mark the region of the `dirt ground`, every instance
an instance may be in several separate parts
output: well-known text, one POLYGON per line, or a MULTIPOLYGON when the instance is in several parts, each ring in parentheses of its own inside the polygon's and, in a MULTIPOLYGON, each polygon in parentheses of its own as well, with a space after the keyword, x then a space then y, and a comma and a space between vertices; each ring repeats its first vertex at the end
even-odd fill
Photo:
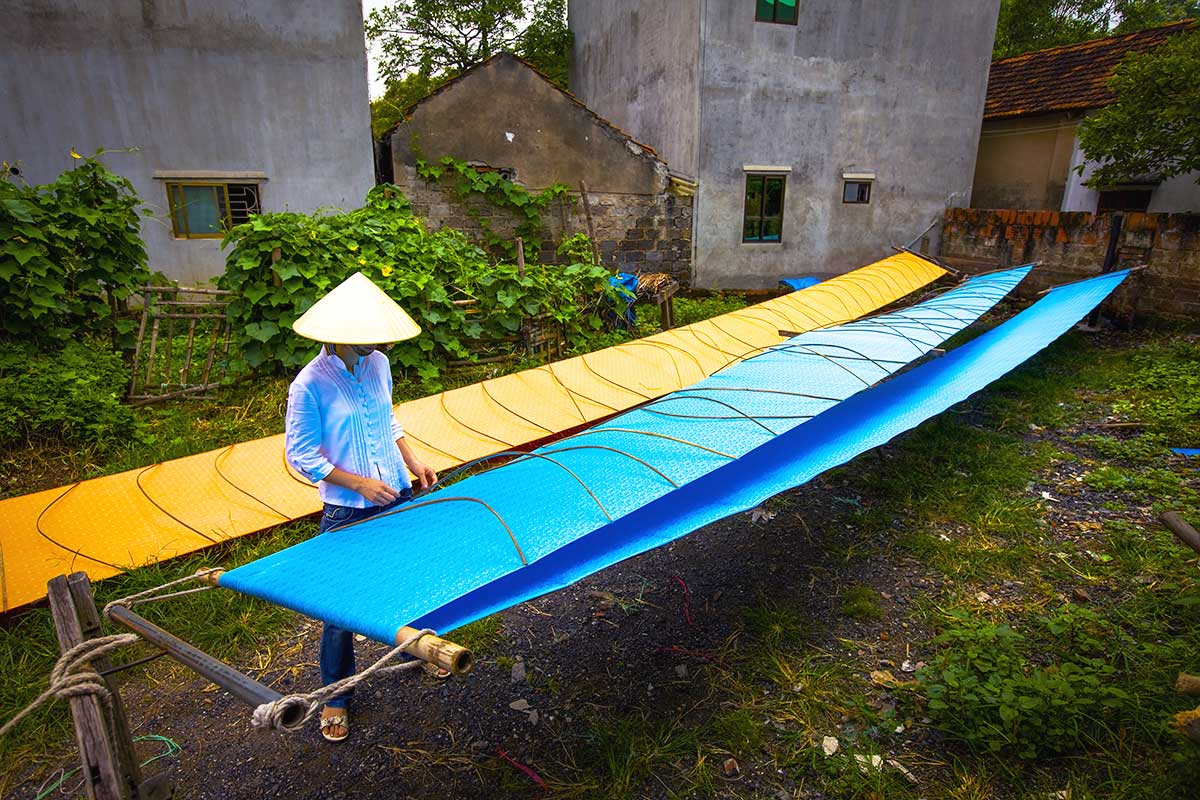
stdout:
MULTIPOLYGON (((927 639, 929 634, 903 623, 902 634, 879 641, 888 620, 858 623, 838 615, 836 584, 866 582, 889 594, 900 605, 934 585, 916 560, 900 557, 847 562, 825 555, 831 540, 852 534, 837 518, 836 490, 818 481, 773 502, 775 518, 753 522, 748 512, 711 525, 665 547, 611 567, 574 586, 503 612, 503 641, 494 650, 523 661, 527 679, 515 682, 512 668, 484 656, 469 676, 440 682, 417 672, 385 677, 359 688, 353 702, 351 738, 337 745, 323 742, 314 724, 297 735, 255 731, 249 725, 249 709, 182 669, 161 669, 123 689, 135 735, 154 733, 174 739, 183 749, 177 756, 152 764, 147 773, 168 763, 180 798, 227 800, 285 797, 297 798, 529 796, 536 784, 498 756, 498 750, 535 771, 561 757, 580 717, 649 707, 672 715, 698 704, 703 715, 707 691, 695 674, 737 630, 744 607, 762 599, 798 604, 803 617, 824 621, 813 644, 838 653, 837 638, 871 642, 863 661, 885 659, 897 664, 914 656, 905 643, 927 639), (509 708, 523 699, 537 715, 509 708), (625 611, 612 598, 634 602, 625 611)), ((299 671, 258 675, 283 693, 316 687, 319 624, 305 623, 294 632, 299 651, 285 656, 299 671)), ((742 758, 734 787, 743 796, 757 781, 753 759, 742 758)), ((386 650, 367 641, 358 645, 360 668, 386 650)), ((12 797, 35 797, 37 784, 19 786, 12 797)), ((143 742, 146 758, 162 749, 156 742, 143 742)))
MULTIPOLYGON (((745 631, 748 609, 776 604, 791 608, 803 622, 803 649, 856 675, 860 703, 875 709, 896 706, 894 694, 869 678, 873 670, 885 669, 906 680, 927 656, 931 632, 913 606, 938 602, 948 587, 942 574, 897 545, 896 530, 855 527, 853 511, 871 502, 854 487, 854 472, 869 459, 889 459, 893 444, 865 456, 838 476, 824 477, 656 550, 618 564, 569 588, 500 613, 500 639, 481 650, 472 675, 439 682, 417 671, 383 678, 360 687, 354 699, 350 739, 337 745, 323 742, 314 723, 297 735, 252 730, 249 708, 165 660, 126 684, 123 691, 136 735, 158 734, 179 743, 179 753, 154 762, 146 771, 170 770, 177 797, 203 799, 432 797, 453 798, 587 797, 570 768, 591 747, 594 722, 640 713, 700 726, 726 698, 715 694, 704 671, 722 666, 731 641, 754 647, 745 631), (882 612, 878 618, 855 619, 844 612, 843 593, 856 585, 876 590, 882 612)), ((1150 507, 1119 507, 1079 481, 1086 467, 1070 459, 1056 461, 1019 492, 1043 501, 1042 525, 1048 551, 1073 542, 1085 549, 1089 530, 1115 517, 1150 528, 1156 525, 1150 507)), ((705 797, 823 798, 807 788, 804 770, 785 771, 752 747, 737 753, 738 773, 728 777, 719 762, 702 765, 711 774, 705 797)), ((257 660, 240 666, 284 693, 316 688, 319 624, 303 622, 288 636, 262 644, 257 660)), ((897 736, 880 737, 890 756, 908 764, 918 783, 959 753, 936 729, 918 720, 897 736)), ((1100 431, 1101 420, 1089 420, 1058 431, 1031 425, 1017 434, 1027 448, 1045 444, 1070 453, 1079 434, 1100 431)), ((651 775, 628 796, 669 799, 681 795, 670 778, 651 775)), ((1023 593, 1016 578, 987 585, 987 603, 1001 603, 1023 593)), ((1104 588, 1054 587, 1061 597, 1100 603, 1104 588)), ((33 798, 58 775, 41 775, 15 788, 10 797, 33 798)), ((385 651, 366 641, 358 646, 360 668, 385 651)), ((837 736, 856 721, 844 715, 827 733, 837 736)), ((158 741, 141 742, 146 759, 162 750, 158 741)), ((72 754, 64 753, 63 768, 73 767, 72 754)), ((765 683, 761 692, 780 691, 765 683)))

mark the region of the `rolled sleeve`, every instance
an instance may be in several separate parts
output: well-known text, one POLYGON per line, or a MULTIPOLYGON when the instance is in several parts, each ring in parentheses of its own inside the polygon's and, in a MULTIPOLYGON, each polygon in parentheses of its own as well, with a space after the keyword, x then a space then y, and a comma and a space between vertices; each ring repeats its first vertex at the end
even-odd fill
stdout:
POLYGON ((319 405, 304 386, 293 384, 289 389, 285 426, 285 452, 288 463, 315 484, 322 480, 333 471, 334 465, 321 451, 322 433, 322 423, 319 405))
POLYGON ((404 438, 404 433, 402 425, 396 417, 393 409, 391 423, 392 439, 397 440, 404 438))

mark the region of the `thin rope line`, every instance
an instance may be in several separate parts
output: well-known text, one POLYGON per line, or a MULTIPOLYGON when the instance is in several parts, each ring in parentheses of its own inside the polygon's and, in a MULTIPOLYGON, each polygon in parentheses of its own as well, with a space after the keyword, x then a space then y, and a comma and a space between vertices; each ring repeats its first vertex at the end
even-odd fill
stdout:
POLYGON ((670 417, 681 418, 706 419, 738 419, 736 418, 728 418, 681 414, 674 414, 657 410, 652 407, 663 403, 681 400, 702 400, 718 404, 738 413, 743 418, 756 424, 772 436, 778 436, 777 432, 759 421, 757 417, 753 416, 731 404, 701 395, 692 395, 680 396, 673 393, 634 409, 634 411, 646 411, 670 417))
POLYGON ((515 444, 491 435, 472 426, 464 422, 454 415, 448 408, 445 398, 445 392, 438 395, 440 405, 444 414, 454 422, 463 427, 486 438, 499 443, 508 447, 512 447, 516 446, 515 444))
POLYGON ((618 432, 649 436, 673 441, 700 449, 731 460, 736 460, 737 457, 728 454, 691 441, 659 433, 633 429, 605 426, 607 427, 598 427, 580 432, 571 436, 568 440, 587 435, 609 432, 618 432))
MULTIPOLYGON (((81 485, 82 481, 74 483, 70 486, 42 509, 35 521, 35 528, 40 536, 51 543, 76 557, 81 557, 113 569, 122 573, 126 568, 117 565, 85 554, 79 550, 68 547, 49 536, 42 527, 43 517, 49 512, 51 508, 81 485)), ((74 559, 72 559, 69 566, 74 568, 74 559)))
POLYGON ((220 541, 204 533, 198 529, 190 525, 167 510, 153 499, 141 483, 141 478, 145 473, 162 465, 161 463, 148 466, 136 474, 135 479, 135 483, 145 499, 161 512, 182 526, 215 544, 220 541))
POLYGON ((226 476, 221 469, 220 464, 222 458, 232 452, 236 445, 235 444, 218 453, 214 458, 213 466, 215 471, 219 477, 240 493, 259 503, 271 511, 285 520, 291 520, 290 516, 285 514, 260 498, 243 489, 226 476))
POLYGON ((575 450, 596 449, 610 451, 631 459, 648 468, 657 474, 670 484, 675 489, 680 485, 660 470, 639 457, 636 456, 614 447, 598 445, 573 445, 567 447, 557 448, 553 450, 548 450, 545 452, 555 454, 575 450))
POLYGON ((503 526, 514 546, 523 565, 529 564, 511 528, 501 515, 497 512, 486 502, 477 498, 461 496, 434 498, 418 502, 411 502, 362 520, 357 520, 338 527, 338 531, 345 530, 367 522, 407 512, 430 505, 451 502, 472 502, 484 506, 503 526))
POLYGON ((487 381, 483 381, 479 385, 484 395, 503 410, 517 417, 535 427, 552 434, 556 431, 538 423, 531 419, 510 408, 494 396, 487 387, 487 381))

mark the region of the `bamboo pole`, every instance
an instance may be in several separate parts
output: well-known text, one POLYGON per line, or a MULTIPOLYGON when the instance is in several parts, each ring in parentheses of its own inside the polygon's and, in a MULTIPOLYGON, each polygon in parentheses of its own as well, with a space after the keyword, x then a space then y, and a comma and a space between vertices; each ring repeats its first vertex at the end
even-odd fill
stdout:
MULTIPOLYGON (((473 656, 470 650, 432 634, 425 634, 404 651, 419 659, 432 663, 457 675, 466 675, 473 669, 473 656)), ((202 574, 197 573, 197 577, 214 586, 220 586, 220 578, 225 570, 216 570, 202 574)), ((398 630, 395 639, 397 645, 417 634, 419 630, 406 626, 398 630)))
POLYGON ((1159 519, 1179 540, 1200 554, 1200 533, 1183 519, 1177 512, 1171 511, 1162 514, 1159 519))
POLYGON ((581 197, 584 209, 589 238, 591 241, 595 266, 600 264, 600 257, 598 247, 596 240, 587 188, 586 183, 581 181, 580 186, 581 197))

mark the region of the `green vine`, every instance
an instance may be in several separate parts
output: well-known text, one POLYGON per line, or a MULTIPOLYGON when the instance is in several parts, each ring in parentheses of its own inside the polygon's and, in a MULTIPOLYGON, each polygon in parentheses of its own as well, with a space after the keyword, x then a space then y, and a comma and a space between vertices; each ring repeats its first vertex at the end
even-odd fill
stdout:
MULTIPOLYGON (((451 187, 457 196, 464 199, 473 194, 484 198, 496 207, 512 212, 520 221, 513 234, 523 239, 530 253, 541 252, 546 227, 542 220, 541 214, 555 198, 566 195, 570 187, 558 182, 538 194, 530 193, 526 188, 503 177, 497 172, 480 172, 465 162, 444 155, 436 166, 418 156, 416 165, 417 175, 430 184, 445 180, 452 183, 451 187)), ((516 247, 514 242, 496 233, 487 218, 468 206, 467 213, 480 224, 481 233, 488 247, 510 259, 516 259, 516 247)))
POLYGON ((295 369, 313 356, 314 344, 291 333, 291 323, 325 293, 355 271, 361 271, 404 307, 423 328, 422 336, 399 344, 392 352, 392 363, 433 384, 448 361, 474 358, 475 341, 512 339, 528 318, 546 317, 558 324, 568 345, 577 345, 602 331, 604 316, 617 300, 605 268, 573 260, 575 253, 590 251, 590 241, 573 236, 560 255, 567 263, 547 269, 531 258, 524 271, 510 261, 493 262, 480 247, 452 227, 430 232, 412 215, 409 203, 397 186, 383 185, 371 189, 362 208, 343 213, 306 215, 289 212, 261 214, 227 232, 223 245, 230 248, 220 286, 239 293, 229 307, 236 341, 234 368, 282 372, 295 369))
POLYGON ((148 213, 128 180, 109 171, 99 159, 104 150, 86 158, 71 150, 75 165, 47 184, 31 186, 13 179, 17 171, 4 161, 0 184, 0 334, 29 340, 59 342, 87 332, 109 334, 116 345, 131 347, 134 322, 122 315, 127 297, 150 279, 145 246, 140 234, 140 217, 148 213))

